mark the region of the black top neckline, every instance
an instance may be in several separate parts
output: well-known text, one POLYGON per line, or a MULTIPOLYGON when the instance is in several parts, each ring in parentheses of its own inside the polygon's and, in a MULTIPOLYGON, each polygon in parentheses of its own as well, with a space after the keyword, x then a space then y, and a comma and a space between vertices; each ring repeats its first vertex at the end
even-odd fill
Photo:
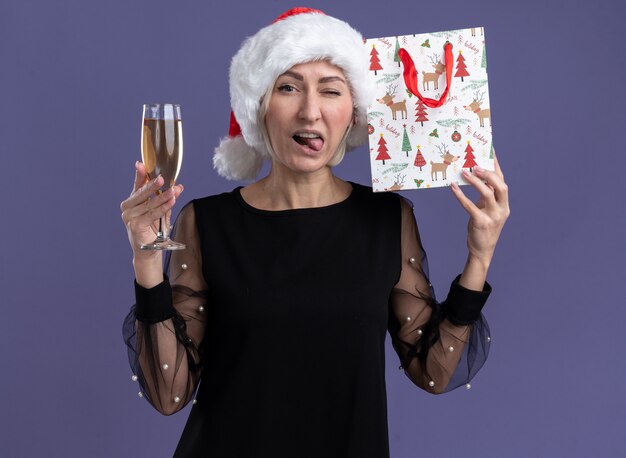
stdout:
POLYGON ((322 213, 339 209, 341 209, 350 204, 356 197, 358 191, 361 186, 348 180, 352 187, 350 194, 343 200, 333 204, 319 207, 309 207, 292 209, 278 210, 267 210, 254 207, 246 202, 243 198, 240 191, 244 186, 239 186, 231 192, 240 205, 246 210, 259 215, 268 216, 293 216, 307 214, 322 213))

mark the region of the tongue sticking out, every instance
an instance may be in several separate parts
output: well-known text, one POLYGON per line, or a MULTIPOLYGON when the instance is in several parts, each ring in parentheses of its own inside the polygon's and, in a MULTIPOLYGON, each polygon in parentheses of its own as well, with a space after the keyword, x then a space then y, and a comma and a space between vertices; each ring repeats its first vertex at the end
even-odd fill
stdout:
POLYGON ((313 138, 306 138, 298 136, 293 137, 299 144, 308 146, 311 149, 315 151, 320 151, 323 146, 324 142, 321 138, 317 137, 313 138))

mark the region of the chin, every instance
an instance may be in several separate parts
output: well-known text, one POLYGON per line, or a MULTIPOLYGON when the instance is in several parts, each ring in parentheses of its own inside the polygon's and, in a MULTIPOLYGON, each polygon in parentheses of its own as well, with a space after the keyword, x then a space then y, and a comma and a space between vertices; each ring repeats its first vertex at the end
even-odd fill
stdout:
POLYGON ((312 158, 298 158, 298 160, 289 162, 288 163, 282 162, 280 163, 280 167, 288 170, 294 173, 300 173, 304 174, 309 173, 314 173, 319 171, 323 169, 328 169, 332 168, 328 165, 329 159, 320 160, 321 158, 314 159, 312 158))
POLYGON ((306 174, 315 173, 321 170, 330 170, 330 166, 327 165, 327 162, 319 165, 306 165, 289 167, 292 172, 306 174))
POLYGON ((277 165, 296 173, 313 173, 325 168, 329 168, 331 167, 327 164, 332 160, 333 156, 324 151, 315 152, 299 150, 288 156, 290 157, 278 157, 277 165))

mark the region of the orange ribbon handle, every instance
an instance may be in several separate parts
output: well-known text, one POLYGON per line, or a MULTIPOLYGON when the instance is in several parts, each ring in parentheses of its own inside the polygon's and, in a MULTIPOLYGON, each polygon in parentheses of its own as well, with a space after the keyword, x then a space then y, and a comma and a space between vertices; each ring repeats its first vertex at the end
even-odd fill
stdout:
POLYGON ((403 47, 397 52, 404 67, 403 73, 405 84, 408 90, 426 105, 430 108, 434 108, 442 106, 446 101, 449 91, 451 83, 453 65, 452 44, 447 41, 444 45, 445 66, 446 80, 446 87, 439 100, 424 97, 420 93, 418 87, 418 74, 413 61, 408 52, 403 47))

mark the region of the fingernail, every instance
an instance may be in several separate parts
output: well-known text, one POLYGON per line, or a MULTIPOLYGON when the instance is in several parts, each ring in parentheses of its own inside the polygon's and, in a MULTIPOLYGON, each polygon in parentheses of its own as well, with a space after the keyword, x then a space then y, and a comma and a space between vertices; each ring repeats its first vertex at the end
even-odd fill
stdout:
POLYGON ((464 176, 470 176, 470 174, 467 170, 463 170, 462 173, 464 176))
POLYGON ((484 169, 478 166, 477 166, 473 169, 478 172, 483 172, 484 170, 484 169))

